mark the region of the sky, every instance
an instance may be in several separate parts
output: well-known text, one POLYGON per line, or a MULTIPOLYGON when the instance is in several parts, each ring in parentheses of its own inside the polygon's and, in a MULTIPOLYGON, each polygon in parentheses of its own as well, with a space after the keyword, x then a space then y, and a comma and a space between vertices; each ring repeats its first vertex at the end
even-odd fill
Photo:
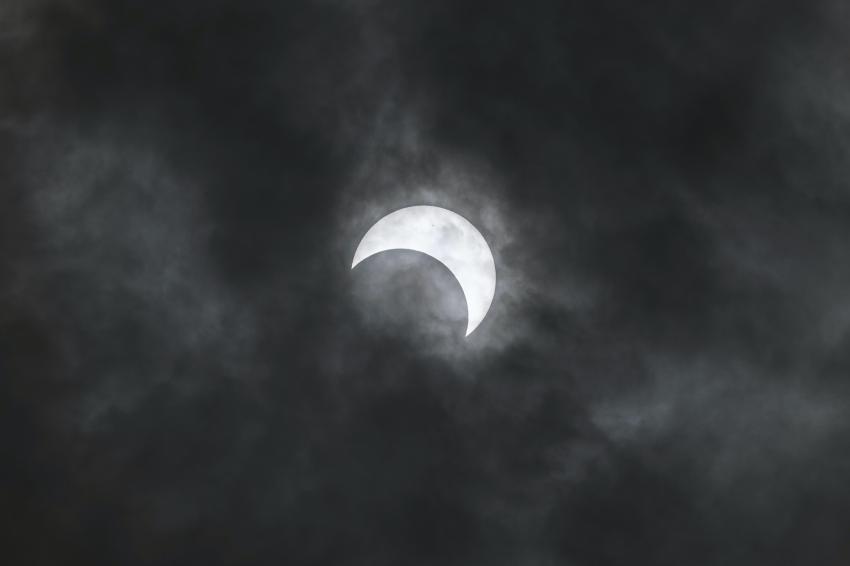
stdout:
POLYGON ((850 563, 850 43, 850 9, 841 0, 574 0, 517 2, 437 0, 5 0, 0 7, 0 534, 0 560, 10 566, 84 565, 737 566, 844 565, 850 563), (432 258, 410 251, 381 253, 350 269, 359 238, 382 216, 407 205, 437 205, 458 212, 478 228, 494 252, 498 282, 493 304, 482 324, 467 339, 464 295, 448 270, 432 258))

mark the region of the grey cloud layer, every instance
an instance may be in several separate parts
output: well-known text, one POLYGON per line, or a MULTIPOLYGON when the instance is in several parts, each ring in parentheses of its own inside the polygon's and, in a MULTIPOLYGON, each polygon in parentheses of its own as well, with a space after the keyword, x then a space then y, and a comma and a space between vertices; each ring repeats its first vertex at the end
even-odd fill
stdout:
POLYGON ((850 309, 848 145, 847 13, 837 2, 569 2, 493 3, 46 1, 28 4, 11 33, 6 9, 0 15, 0 120, 0 441, 9 456, 3 473, 7 564, 612 564, 846 564, 850 460, 850 309), (458 211, 480 228, 496 254, 500 285, 486 323, 465 343, 460 289, 443 268, 413 254, 374 258, 369 270, 348 270, 358 237, 383 214, 409 204, 436 204, 458 211))

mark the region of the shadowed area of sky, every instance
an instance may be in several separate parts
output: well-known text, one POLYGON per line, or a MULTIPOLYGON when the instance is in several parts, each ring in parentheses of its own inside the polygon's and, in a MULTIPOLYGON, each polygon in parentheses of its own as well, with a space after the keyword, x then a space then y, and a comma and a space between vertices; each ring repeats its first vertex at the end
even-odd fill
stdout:
POLYGON ((445 1, 13 0, 0 9, 0 462, 0 562, 11 565, 320 565, 842 565, 850 562, 850 353, 850 76, 846 71, 850 11, 839 1, 445 1), (420 253, 379 254, 350 271, 354 249, 366 230, 387 212, 415 204, 443 206, 471 220, 493 250, 499 280, 486 320, 466 341, 463 292, 444 266, 420 253))

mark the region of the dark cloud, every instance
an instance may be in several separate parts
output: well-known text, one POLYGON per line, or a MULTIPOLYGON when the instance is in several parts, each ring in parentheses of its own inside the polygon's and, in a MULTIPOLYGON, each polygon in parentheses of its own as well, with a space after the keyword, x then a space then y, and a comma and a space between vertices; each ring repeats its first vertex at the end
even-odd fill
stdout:
POLYGON ((846 564, 850 555, 845 529, 850 520, 850 266, 850 94, 845 67, 849 19, 841 2, 457 2, 14 0, 0 7, 0 373, 0 475, 4 564, 386 564, 661 565, 846 564), (477 225, 493 247, 500 279, 493 308, 478 331, 464 340, 461 291, 444 267, 414 253, 375 257, 350 271, 356 240, 384 213, 409 204, 437 204, 456 210, 477 225))

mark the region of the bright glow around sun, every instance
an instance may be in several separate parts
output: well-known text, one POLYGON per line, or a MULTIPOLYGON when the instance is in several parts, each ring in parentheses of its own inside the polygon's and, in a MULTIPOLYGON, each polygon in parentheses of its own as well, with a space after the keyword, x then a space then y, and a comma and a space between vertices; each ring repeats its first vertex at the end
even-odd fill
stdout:
POLYGON ((366 258, 384 251, 405 249, 424 253, 439 261, 449 269, 461 286, 467 305, 468 322, 466 336, 472 333, 479 325, 487 314, 495 294, 496 280, 495 264, 491 250, 482 235, 468 220, 449 210, 433 206, 411 206, 394 212, 384 217, 371 227, 358 245, 352 264, 352 269, 366 258))

